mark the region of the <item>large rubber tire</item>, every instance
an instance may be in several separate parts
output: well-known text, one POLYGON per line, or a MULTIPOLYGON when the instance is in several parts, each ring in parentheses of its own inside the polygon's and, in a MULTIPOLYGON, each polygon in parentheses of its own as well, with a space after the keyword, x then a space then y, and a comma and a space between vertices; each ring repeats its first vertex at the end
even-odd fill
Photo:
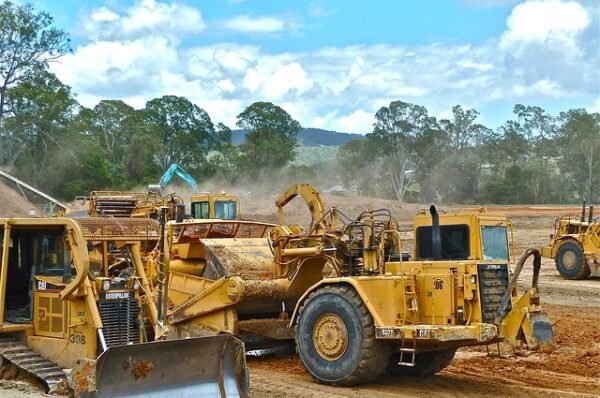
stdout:
POLYGON ((555 260, 557 269, 562 276, 568 279, 576 280, 589 278, 591 271, 585 259, 583 249, 579 242, 572 239, 564 241, 558 248, 555 260))
MULTIPOLYGON (((399 353, 392 354, 385 369, 386 373, 393 375, 412 376, 430 376, 439 372, 449 365, 455 356, 456 349, 450 349, 446 350, 417 353, 415 357, 415 366, 413 367, 398 365, 399 359, 399 353)), ((402 360, 406 361, 410 361, 412 354, 406 352, 402 360)))
MULTIPOLYGON (((311 294, 300 309, 296 330, 296 340, 297 350, 305 369, 319 383, 335 386, 351 386, 369 382, 374 379, 384 371, 391 347, 387 344, 375 339, 375 329, 373 319, 357 292, 351 286, 341 285, 334 285, 321 288, 311 294), (331 347, 331 357, 326 357, 330 353, 324 352, 323 346, 315 342, 321 334, 319 332, 323 319, 335 319, 347 332, 342 342, 331 347)), ((323 328, 333 326, 331 322, 323 328)))

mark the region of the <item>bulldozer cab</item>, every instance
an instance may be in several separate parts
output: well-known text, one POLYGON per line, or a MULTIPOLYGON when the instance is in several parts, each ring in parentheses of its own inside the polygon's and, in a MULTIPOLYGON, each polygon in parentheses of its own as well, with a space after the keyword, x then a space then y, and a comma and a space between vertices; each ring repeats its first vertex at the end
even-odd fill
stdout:
POLYGON ((238 197, 234 195, 205 193, 198 193, 191 196, 191 210, 192 218, 197 219, 211 219, 234 220, 239 219, 240 204, 238 197))
MULTIPOLYGON (((2 324, 31 324, 34 318, 35 303, 39 304, 39 294, 43 291, 51 291, 65 285, 64 281, 69 279, 72 273, 70 252, 65 248, 64 239, 65 233, 64 229, 58 226, 51 226, 45 229, 21 227, 15 227, 7 232, 3 227, 0 231, 2 239, 3 264, 2 275, 3 275, 2 300, 2 324)), ((62 323, 54 321, 54 328, 37 325, 36 329, 47 329, 46 331, 62 332, 62 323)))

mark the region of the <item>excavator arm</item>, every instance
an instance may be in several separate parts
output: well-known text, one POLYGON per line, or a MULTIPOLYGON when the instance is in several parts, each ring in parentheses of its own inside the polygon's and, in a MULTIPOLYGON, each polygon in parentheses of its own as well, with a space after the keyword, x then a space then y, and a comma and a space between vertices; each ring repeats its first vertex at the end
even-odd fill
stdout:
POLYGON ((192 187, 194 193, 198 192, 198 186, 196 180, 186 171, 182 167, 175 163, 173 163, 167 170, 163 175, 160 182, 161 189, 165 187, 175 175, 179 176, 183 180, 192 187))

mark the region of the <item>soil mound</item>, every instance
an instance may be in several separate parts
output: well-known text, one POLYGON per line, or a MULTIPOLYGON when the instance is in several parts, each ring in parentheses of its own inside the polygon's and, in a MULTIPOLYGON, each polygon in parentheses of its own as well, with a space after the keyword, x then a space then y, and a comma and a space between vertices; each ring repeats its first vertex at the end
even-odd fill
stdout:
POLYGON ((0 179, 0 217, 27 217, 29 210, 35 210, 36 206, 24 198, 21 194, 16 191, 1 178, 0 179))

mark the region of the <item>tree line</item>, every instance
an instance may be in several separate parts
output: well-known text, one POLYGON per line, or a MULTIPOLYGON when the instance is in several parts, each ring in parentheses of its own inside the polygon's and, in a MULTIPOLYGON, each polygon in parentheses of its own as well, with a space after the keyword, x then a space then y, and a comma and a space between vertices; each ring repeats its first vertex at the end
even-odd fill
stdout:
POLYGON ((402 201, 461 203, 568 203, 586 199, 593 202, 600 201, 600 113, 588 113, 585 109, 574 109, 552 116, 540 107, 515 105, 513 118, 494 130, 477 123, 478 111, 471 109, 464 109, 459 105, 452 107, 452 118, 438 120, 429 114, 425 107, 401 101, 395 101, 376 112, 373 130, 364 141, 351 141, 340 148, 338 158, 346 185, 354 186, 359 194, 392 198, 402 201))
POLYGON ((148 101, 142 109, 135 109, 121 100, 102 100, 92 108, 82 106, 71 89, 49 71, 49 64, 70 50, 69 35, 55 27, 51 16, 32 7, 4 1, 0 6, 0 166, 45 191, 65 199, 99 189, 131 189, 157 182, 171 163, 178 163, 202 182, 212 178, 224 186, 236 184, 248 187, 278 190, 290 182, 304 180, 324 188, 339 183, 361 195, 418 202, 475 203, 560 203, 577 201, 584 197, 592 201, 600 201, 600 114, 574 108, 554 116, 535 106, 515 105, 513 118, 494 130, 477 123, 478 111, 456 105, 451 118, 438 120, 423 106, 396 100, 377 111, 372 131, 362 140, 354 140, 340 147, 335 165, 294 166, 301 125, 282 108, 269 102, 254 102, 237 116, 236 126, 248 132, 245 142, 238 146, 232 145, 230 128, 221 123, 214 123, 207 112, 184 97, 168 95, 148 101))

